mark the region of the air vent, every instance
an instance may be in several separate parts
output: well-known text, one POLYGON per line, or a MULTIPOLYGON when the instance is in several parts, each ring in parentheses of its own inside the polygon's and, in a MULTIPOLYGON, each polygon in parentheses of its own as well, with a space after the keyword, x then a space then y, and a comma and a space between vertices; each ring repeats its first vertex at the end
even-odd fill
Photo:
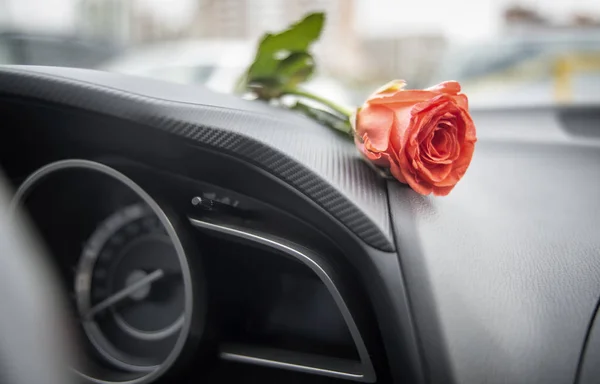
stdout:
POLYGON ((255 231, 196 219, 189 219, 191 224, 206 235, 219 237, 221 242, 210 245, 210 249, 218 249, 219 256, 205 255, 206 262, 216 268, 221 265, 217 284, 222 286, 218 299, 227 301, 216 307, 231 307, 233 312, 218 321, 225 329, 220 336, 220 356, 223 360, 332 377, 361 382, 375 382, 375 373, 364 340, 332 273, 326 262, 314 252, 296 244, 255 231))

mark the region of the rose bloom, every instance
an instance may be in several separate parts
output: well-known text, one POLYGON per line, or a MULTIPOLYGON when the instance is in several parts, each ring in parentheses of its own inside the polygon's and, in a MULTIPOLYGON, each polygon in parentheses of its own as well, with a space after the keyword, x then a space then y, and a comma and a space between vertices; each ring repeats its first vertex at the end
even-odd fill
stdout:
POLYGON ((404 90, 405 82, 398 80, 385 86, 371 96, 362 107, 357 110, 353 124, 356 145, 363 155, 374 164, 380 167, 389 168, 390 173, 399 181, 407 184, 419 194, 443 196, 448 195, 465 173, 472 159, 476 140, 476 130, 468 110, 468 99, 461 91, 460 83, 453 81, 445 82, 424 90, 404 90))

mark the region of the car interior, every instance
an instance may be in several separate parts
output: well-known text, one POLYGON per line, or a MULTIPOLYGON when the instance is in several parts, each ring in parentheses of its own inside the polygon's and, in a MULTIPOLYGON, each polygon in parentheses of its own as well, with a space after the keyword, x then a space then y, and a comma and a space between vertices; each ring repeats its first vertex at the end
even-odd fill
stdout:
MULTIPOLYGON (((2 346, 27 360, 27 366, 58 364, 59 350, 72 348, 78 364, 69 364, 69 379, 91 383, 208 382, 247 380, 254 382, 571 382, 594 383, 598 367, 598 333, 594 321, 598 300, 598 199, 600 184, 597 177, 598 149, 595 124, 600 116, 594 108, 474 112, 480 127, 476 158, 462 186, 446 199, 423 198, 400 184, 379 179, 339 135, 300 115, 257 102, 165 82, 80 69, 6 66, 0 69, 0 117, 11 124, 2 129, 0 160, 12 199, 5 198, 2 269, 8 311, 23 329, 3 317, 2 346), (62 316, 69 325, 64 348, 50 348, 57 340, 40 341, 42 335, 56 338, 62 316), (39 282, 20 290, 18 286, 38 275, 56 281, 52 292, 39 282), (46 253, 25 250, 33 233, 46 253), (11 226, 12 218, 27 213, 29 227, 11 226), (11 266, 7 254, 29 254, 11 266), (531 139, 535 128, 547 133, 542 140, 531 139), (498 124, 512 124, 513 130, 498 132, 498 124), (45 300, 46 305, 25 304, 34 299, 45 300), (24 301, 19 295, 36 293, 24 301), (18 311, 33 311, 17 318, 18 311)), ((10 362, 16 383, 37 382, 29 376, 42 373, 10 362)))
MULTIPOLYGON (((477 127, 477 144, 468 170, 449 196, 424 196, 365 160, 357 148, 360 142, 280 103, 211 90, 208 82, 230 89, 247 63, 211 36, 211 54, 195 39, 193 52, 165 41, 142 57, 123 44, 91 44, 84 35, 2 32, 3 10, 19 8, 14 1, 0 2, 0 384, 137 384, 248 383, 584 384, 600 383, 600 105, 590 95, 597 95, 598 55, 569 55, 585 73, 556 66, 552 55, 577 45, 567 40, 556 46, 532 33, 457 55, 450 63, 435 52, 435 62, 465 76, 465 94, 473 95, 470 114, 477 127), (477 105, 476 86, 481 86, 492 102, 477 105), (522 73, 536 77, 523 82, 522 73)), ((314 90, 326 89, 348 104, 358 99, 330 77, 318 74, 314 90)), ((382 48, 387 56, 413 46, 426 53, 434 44, 395 40, 382 48)), ((587 41, 599 42, 600 23, 585 21, 587 41)), ((532 17, 536 30, 548 26, 522 10, 503 17, 532 17)), ((424 65, 402 67, 417 79, 424 65)), ((447 16, 454 28, 463 19, 447 16)), ((363 45, 376 46, 372 35, 363 45)), ((175 37, 187 42, 182 31, 175 37)))

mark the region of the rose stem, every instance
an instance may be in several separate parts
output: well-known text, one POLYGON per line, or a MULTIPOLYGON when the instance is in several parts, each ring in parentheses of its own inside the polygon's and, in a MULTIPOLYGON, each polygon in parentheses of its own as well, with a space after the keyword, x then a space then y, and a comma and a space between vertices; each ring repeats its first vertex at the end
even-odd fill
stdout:
POLYGON ((282 95, 292 95, 315 101, 324 105, 339 114, 349 119, 354 112, 353 110, 346 108, 328 100, 308 92, 296 89, 292 89, 283 91, 282 95))

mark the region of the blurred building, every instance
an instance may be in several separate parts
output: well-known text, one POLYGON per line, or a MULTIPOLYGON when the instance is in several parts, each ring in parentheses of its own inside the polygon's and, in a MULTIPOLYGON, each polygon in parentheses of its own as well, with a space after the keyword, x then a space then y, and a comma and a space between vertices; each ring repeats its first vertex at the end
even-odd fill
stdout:
POLYGON ((77 7, 78 32, 82 37, 101 38, 122 45, 127 45, 171 39, 179 37, 180 30, 175 30, 161 19, 156 17, 156 14, 141 6, 141 2, 134 0, 78 0, 77 7))
POLYGON ((223 38, 242 39, 246 37, 248 29, 247 24, 248 17, 247 10, 247 2, 244 0, 197 0, 198 5, 196 10, 196 14, 189 28, 189 35, 199 38, 223 38))
POLYGON ((10 16, 8 0, 0 0, 0 27, 3 28, 8 28, 8 27, 12 20, 10 20, 10 16))
POLYGON ((366 61, 364 75, 376 82, 383 82, 398 78, 408 80, 410 87, 422 87, 431 78, 433 73, 437 68, 446 48, 447 42, 442 35, 434 34, 428 35, 418 35, 395 37, 381 37, 364 39, 362 43, 362 52, 366 61))
POLYGON ((0 0, 0 29, 3 30, 38 33, 49 33, 70 34, 74 32, 75 16, 73 10, 73 4, 74 0, 54 0, 50 1, 30 0, 0 0))
POLYGON ((77 6, 77 16, 78 23, 77 28, 78 32, 81 36, 94 38, 101 37, 114 42, 123 43, 129 42, 132 36, 133 14, 133 1, 129 0, 80 0, 77 6))
POLYGON ((506 25, 544 25, 548 23, 545 17, 539 14, 536 10, 519 6, 512 6, 505 9, 504 14, 504 21, 506 25))
POLYGON ((329 71, 344 74, 355 73, 360 70, 359 44, 354 25, 354 2, 350 0, 197 0, 198 4, 196 16, 190 26, 189 36, 200 38, 258 39, 261 35, 268 31, 278 31, 301 18, 307 13, 315 11, 325 11, 327 19, 322 37, 317 50, 320 62, 324 63, 329 71))
POLYGON ((572 16, 572 20, 571 24, 574 26, 583 27, 591 27, 596 28, 600 27, 600 17, 594 15, 586 14, 575 14, 572 16))
POLYGON ((191 35, 198 37, 217 38, 251 39, 257 38, 267 31, 276 31, 282 29, 291 23, 299 19, 306 13, 314 11, 324 11, 328 18, 326 26, 328 30, 336 31, 353 22, 352 18, 353 1, 347 0, 210 0, 197 0, 197 7, 196 16, 190 27, 191 35))
POLYGON ((577 33, 586 34, 592 31, 600 31, 600 17, 591 13, 575 13, 571 15, 563 15, 568 17, 568 22, 557 22, 551 18, 543 16, 540 12, 533 8, 527 8, 519 6, 513 6, 506 9, 503 14, 503 30, 504 34, 529 36, 533 35, 544 36, 548 36, 577 33))

